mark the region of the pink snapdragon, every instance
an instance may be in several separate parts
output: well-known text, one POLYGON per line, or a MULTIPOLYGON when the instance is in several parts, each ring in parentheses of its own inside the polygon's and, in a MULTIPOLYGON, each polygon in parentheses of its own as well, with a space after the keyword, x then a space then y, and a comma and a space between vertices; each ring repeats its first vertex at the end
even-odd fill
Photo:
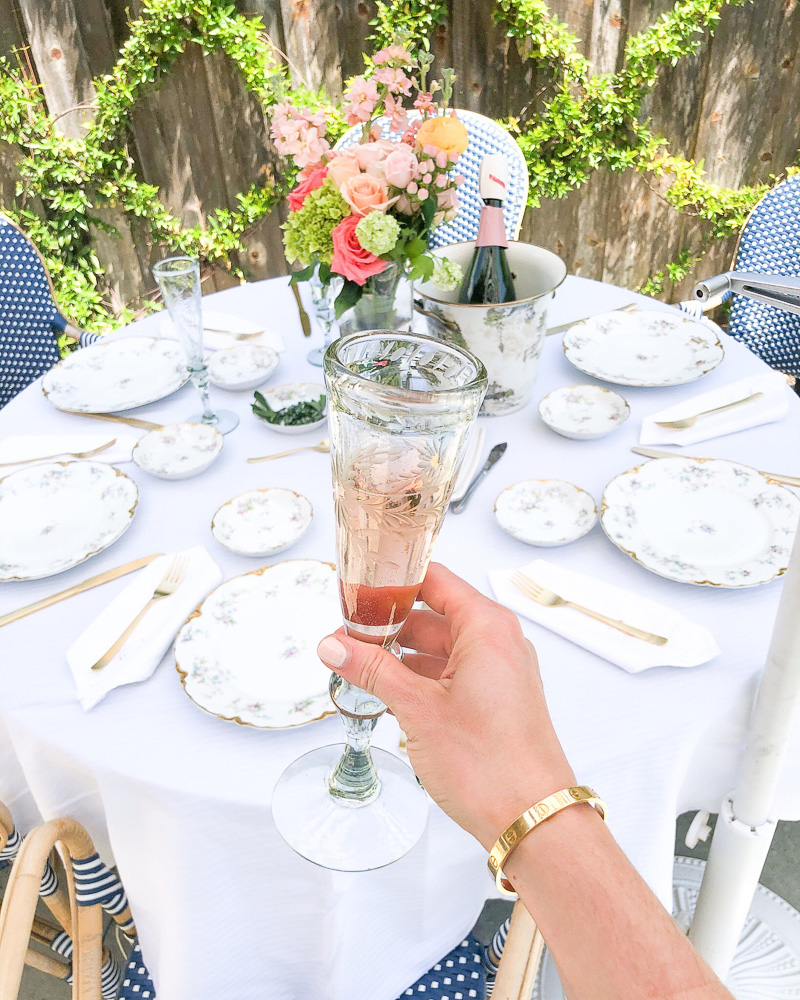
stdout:
POLYGON ((372 79, 368 80, 363 77, 356 77, 345 95, 347 102, 343 108, 345 119, 350 126, 369 121, 378 102, 379 94, 376 82, 372 79))
POLYGON ((433 96, 431 92, 424 93, 420 92, 414 101, 413 106, 424 115, 426 115, 436 111, 436 107, 433 101, 433 96))
POLYGON ((301 168, 318 167, 331 148, 325 137, 326 127, 324 112, 314 112, 309 109, 299 110, 289 103, 277 104, 272 117, 270 133, 279 154, 292 156, 297 166, 301 168))
POLYGON ((409 97, 411 93, 411 80, 400 68, 382 67, 374 73, 374 79, 379 83, 385 86, 390 94, 402 94, 409 97))
POLYGON ((392 44, 375 53, 372 59, 374 65, 379 66, 394 62, 410 65, 413 63, 413 59, 406 49, 402 46, 397 44, 392 44))
POLYGON ((396 98, 389 92, 384 99, 384 109, 385 113, 390 120, 390 128, 392 132, 404 132, 408 129, 409 123, 408 113, 402 104, 402 101, 396 98))

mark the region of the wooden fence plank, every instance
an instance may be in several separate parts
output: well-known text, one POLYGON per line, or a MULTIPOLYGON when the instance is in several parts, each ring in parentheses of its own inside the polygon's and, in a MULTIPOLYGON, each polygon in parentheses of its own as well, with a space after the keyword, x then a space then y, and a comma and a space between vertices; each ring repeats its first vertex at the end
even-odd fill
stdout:
POLYGON ((323 86, 334 99, 341 97, 342 90, 341 67, 338 45, 337 19, 334 0, 281 0, 284 35, 293 85, 304 83, 314 89, 323 86))

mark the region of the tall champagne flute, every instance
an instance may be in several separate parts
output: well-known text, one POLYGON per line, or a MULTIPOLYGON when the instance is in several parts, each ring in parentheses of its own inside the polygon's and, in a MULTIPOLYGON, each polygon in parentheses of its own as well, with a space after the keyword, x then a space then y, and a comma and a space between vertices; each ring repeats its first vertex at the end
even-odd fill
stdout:
POLYGON ((198 261, 188 257, 177 256, 162 260, 153 266, 152 272, 161 291, 179 340, 187 359, 187 367, 192 383, 200 393, 203 405, 203 411, 188 418, 189 422, 197 422, 215 426, 223 435, 238 427, 239 419, 235 413, 225 410, 214 411, 209 402, 209 376, 203 349, 202 299, 200 287, 200 274, 198 261))
MULTIPOLYGON (((468 436, 486 390, 486 373, 481 363, 466 351, 425 336, 387 331, 371 331, 343 337, 330 345, 323 359, 329 411, 339 587, 345 629, 349 635, 401 652, 395 642, 418 594, 453 488, 468 436)), ((280 778, 273 795, 273 817, 281 835, 300 855, 327 868, 350 871, 377 869, 400 858, 420 839, 427 820, 427 798, 407 764, 392 754, 370 748, 370 735, 386 706, 373 695, 332 674, 329 693, 344 723, 346 744, 319 748, 295 761, 280 778)))

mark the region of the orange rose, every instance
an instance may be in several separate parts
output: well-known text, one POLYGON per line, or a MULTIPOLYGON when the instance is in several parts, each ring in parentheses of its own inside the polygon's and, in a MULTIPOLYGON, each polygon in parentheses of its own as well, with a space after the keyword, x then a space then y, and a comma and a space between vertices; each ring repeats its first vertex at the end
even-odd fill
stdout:
POLYGON ((347 154, 335 156, 328 164, 328 176, 330 176, 339 189, 347 179, 360 173, 360 169, 358 161, 355 156, 347 154))
POLYGON ((355 215, 363 216, 372 211, 386 212, 396 199, 389 199, 387 183, 367 173, 363 173, 346 179, 340 190, 342 196, 352 208, 355 215))
POLYGON ((466 128, 458 118, 449 115, 428 118, 420 126, 416 134, 416 148, 423 149, 426 145, 431 145, 448 154, 455 154, 459 155, 464 152, 468 144, 468 134, 466 128))

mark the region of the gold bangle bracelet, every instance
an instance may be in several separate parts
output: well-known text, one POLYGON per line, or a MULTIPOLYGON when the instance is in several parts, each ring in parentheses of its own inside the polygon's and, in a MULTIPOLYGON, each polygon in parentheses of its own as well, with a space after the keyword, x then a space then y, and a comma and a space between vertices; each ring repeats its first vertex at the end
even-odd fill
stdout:
POLYGON ((586 786, 572 786, 558 791, 541 800, 527 810, 506 829, 497 840, 488 856, 488 866, 498 889, 503 895, 517 896, 511 884, 503 874, 502 868, 511 853, 526 836, 536 827, 567 807, 585 802, 594 807, 604 821, 607 821, 607 806, 592 789, 586 786))

